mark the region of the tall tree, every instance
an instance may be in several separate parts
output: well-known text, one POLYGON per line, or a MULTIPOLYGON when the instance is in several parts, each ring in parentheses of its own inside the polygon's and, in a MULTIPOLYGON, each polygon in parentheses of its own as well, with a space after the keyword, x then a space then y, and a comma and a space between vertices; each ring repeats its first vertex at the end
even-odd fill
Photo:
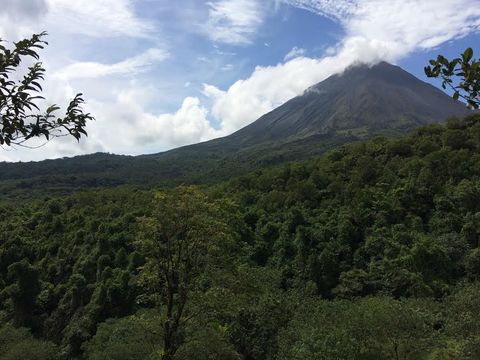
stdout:
POLYGON ((140 231, 137 243, 139 250, 146 256, 146 264, 141 268, 142 282, 156 297, 158 304, 165 315, 165 319, 163 327, 163 345, 162 360, 172 360, 182 342, 182 333, 185 322, 194 315, 188 311, 187 305, 194 293, 202 288, 208 281, 204 275, 213 264, 218 250, 218 242, 226 236, 227 225, 222 219, 216 205, 208 200, 206 196, 194 187, 180 187, 172 192, 158 194, 155 199, 153 212, 152 216, 140 219, 140 231))
POLYGON ((11 283, 2 292, 3 296, 7 296, 11 299, 13 310, 12 318, 13 322, 16 326, 27 326, 32 325, 32 318, 35 308, 36 298, 40 291, 40 285, 38 272, 26 258, 21 261, 11 264, 8 268, 8 279, 11 283))
POLYGON ((56 117, 56 112, 61 109, 56 105, 52 105, 42 112, 37 102, 44 99, 40 94, 43 90, 40 83, 44 78, 45 70, 39 60, 38 50, 43 49, 47 42, 43 40, 47 34, 43 32, 39 34, 34 34, 31 38, 22 40, 14 44, 13 49, 9 49, 2 44, 6 43, 0 39, 0 145, 10 146, 19 145, 28 147, 27 141, 33 138, 43 138, 49 140, 54 137, 70 135, 77 139, 86 134, 85 128, 88 121, 94 118, 88 113, 84 113, 82 109, 83 99, 81 94, 77 94, 70 102, 63 117, 56 117), (30 57, 36 61, 23 76, 15 73, 24 61, 30 57), (17 78, 22 79, 17 81, 11 78, 17 78))

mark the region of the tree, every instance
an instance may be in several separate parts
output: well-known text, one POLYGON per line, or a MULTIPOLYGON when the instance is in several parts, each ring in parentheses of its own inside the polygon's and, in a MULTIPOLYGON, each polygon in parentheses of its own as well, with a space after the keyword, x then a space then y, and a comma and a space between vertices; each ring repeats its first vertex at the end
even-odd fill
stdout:
POLYGON ((21 261, 9 265, 7 274, 11 284, 3 290, 3 294, 11 299, 13 307, 13 321, 15 325, 20 326, 31 325, 37 296, 41 290, 40 285, 38 272, 26 258, 21 261))
POLYGON ((218 241, 225 238, 227 226, 223 221, 215 204, 209 201, 205 195, 194 187, 181 187, 170 193, 160 193, 155 197, 153 216, 140 218, 140 230, 137 246, 146 258, 146 263, 141 269, 142 282, 153 294, 158 304, 165 314, 165 319, 163 327, 163 345, 162 360, 172 360, 183 340, 184 323, 195 314, 188 314, 187 306, 194 293, 208 285, 208 276, 202 277, 206 272, 216 256, 218 241))
POLYGON ((478 282, 466 283, 460 285, 455 293, 448 297, 445 301, 443 305, 446 311, 445 333, 453 340, 449 342, 454 345, 453 351, 457 354, 459 359, 480 359, 480 298, 478 295, 480 291, 480 283, 478 282))
POLYGON ((51 360, 60 359, 60 350, 54 343, 34 338, 27 328, 16 328, 9 324, 0 325, 0 358, 3 360, 19 360, 23 359, 40 360, 51 360))
POLYGON ((155 310, 148 310, 126 317, 115 319, 109 319, 99 325, 96 332, 95 336, 83 345, 85 352, 85 359, 97 360, 104 359, 126 360, 133 359, 149 359, 154 357, 150 354, 156 353, 158 346, 158 336, 162 331, 160 324, 162 319, 155 310))
POLYGON ((467 48, 461 56, 450 61, 443 56, 439 54, 436 60, 430 60, 430 66, 426 66, 424 70, 427 76, 431 78, 442 78, 442 89, 450 88, 453 92, 453 97, 456 101, 460 98, 465 100, 470 108, 477 109, 480 107, 480 60, 473 58, 473 52, 472 48, 467 48), (458 78, 459 82, 454 85, 454 78, 458 78))
POLYGON ((54 137, 70 135, 79 140, 82 135, 86 135, 85 127, 88 121, 95 119, 88 113, 84 113, 82 109, 83 99, 81 94, 77 94, 70 102, 63 117, 58 117, 54 114, 61 109, 56 105, 51 105, 42 113, 37 102, 44 99, 40 94, 43 90, 40 83, 44 78, 45 70, 39 61, 38 49, 43 49, 47 42, 43 40, 47 33, 34 34, 30 39, 25 39, 15 43, 13 49, 8 49, 3 45, 4 41, 0 38, 0 145, 19 145, 27 147, 26 142, 33 138, 45 138, 47 141, 54 137), (30 57, 37 61, 31 66, 23 77, 13 74, 20 66, 25 59, 30 57), (22 78, 17 81, 11 78, 22 78))
POLYGON ((275 359, 302 360, 339 359, 387 359, 391 360, 426 359, 432 347, 436 333, 433 327, 435 316, 438 311, 433 300, 397 300, 386 297, 363 298, 352 301, 327 300, 307 297, 302 300, 287 327, 280 330, 278 352, 275 359))

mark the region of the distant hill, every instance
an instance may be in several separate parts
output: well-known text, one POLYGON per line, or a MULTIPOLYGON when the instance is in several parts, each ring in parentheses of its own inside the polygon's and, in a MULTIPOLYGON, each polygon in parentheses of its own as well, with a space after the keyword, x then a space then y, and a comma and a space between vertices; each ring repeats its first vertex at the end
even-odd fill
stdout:
POLYGON ((209 183, 235 176, 255 169, 288 161, 305 159, 346 143, 362 140, 377 135, 393 136, 403 134, 416 127, 442 121, 452 116, 462 117, 471 112, 461 103, 453 100, 437 88, 420 80, 399 67, 382 62, 374 66, 360 65, 350 67, 341 74, 334 75, 307 90, 302 94, 263 116, 256 121, 229 136, 152 155, 133 156, 121 156, 101 153, 71 158, 24 163, 0 163, 0 193, 7 193, 15 189, 52 187, 62 189, 119 185, 124 184, 140 184, 209 183))

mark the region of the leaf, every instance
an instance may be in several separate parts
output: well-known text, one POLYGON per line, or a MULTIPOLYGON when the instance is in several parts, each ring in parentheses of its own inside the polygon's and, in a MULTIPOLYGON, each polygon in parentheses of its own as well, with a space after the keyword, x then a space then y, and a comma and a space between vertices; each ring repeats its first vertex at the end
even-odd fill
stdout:
POLYGON ((61 108, 56 105, 52 105, 46 110, 47 114, 49 114, 56 111, 61 110, 59 109, 61 108))
POLYGON ((464 53, 463 56, 464 62, 468 62, 472 59, 473 55, 473 49, 471 48, 467 48, 464 53))
POLYGON ((467 102, 470 108, 474 109, 478 109, 480 105, 480 103, 473 101, 475 100, 469 99, 468 98, 467 102))

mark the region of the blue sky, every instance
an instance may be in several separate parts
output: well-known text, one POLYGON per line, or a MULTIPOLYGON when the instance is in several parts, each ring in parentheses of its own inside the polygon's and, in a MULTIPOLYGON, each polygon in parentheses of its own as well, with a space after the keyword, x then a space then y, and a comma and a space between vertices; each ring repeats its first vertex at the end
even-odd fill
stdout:
POLYGON ((64 105, 77 92, 84 92, 88 109, 98 119, 88 127, 89 137, 79 143, 67 138, 57 139, 36 150, 18 149, 0 150, 0 161, 25 161, 76 155, 99 151, 126 154, 152 153, 229 134, 302 92, 308 87, 357 62, 373 64, 383 59, 395 63, 424 80, 423 65, 440 53, 453 57, 469 46, 479 53, 480 0, 176 0, 0 0, 0 38, 14 41, 35 32, 48 30, 50 46, 41 54, 48 71, 45 90, 48 101, 64 105))

